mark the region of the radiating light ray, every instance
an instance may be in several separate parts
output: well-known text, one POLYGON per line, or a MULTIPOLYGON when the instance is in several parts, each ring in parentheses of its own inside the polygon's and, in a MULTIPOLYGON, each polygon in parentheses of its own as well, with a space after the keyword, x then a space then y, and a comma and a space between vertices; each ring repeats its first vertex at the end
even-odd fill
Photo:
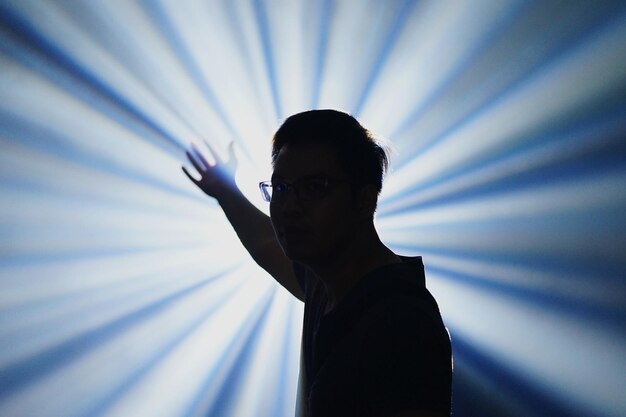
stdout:
MULTIPOLYGON (((3 296, 10 302, 3 302, 2 332, 0 336, 3 340, 16 340, 20 341, 3 346, 2 353, 12 352, 19 356, 27 356, 30 351, 39 349, 32 341, 22 342, 21 334, 31 334, 37 337, 48 337, 51 341, 59 338, 55 335, 67 328, 72 333, 76 327, 83 328, 90 325, 93 320, 106 322, 108 318, 103 316, 103 310, 106 316, 116 315, 119 308, 126 309, 130 304, 140 305, 150 299, 154 299, 204 282, 208 283, 232 267, 232 260, 228 263, 208 259, 216 272, 209 274, 200 272, 207 267, 197 259, 174 259, 168 263, 164 261, 163 266, 156 271, 146 268, 140 273, 128 273, 111 268, 108 273, 114 273, 122 283, 113 281, 98 285, 98 273, 93 271, 68 279, 73 275, 84 271, 67 271, 49 264, 43 266, 39 269, 48 273, 63 273, 57 282, 49 282, 44 275, 32 280, 28 284, 16 285, 16 289, 3 296), (96 281, 88 285, 75 283, 79 278, 93 275, 96 281), (173 274, 180 277, 176 282, 169 279, 173 274), (50 329, 45 335, 40 331, 50 329), (49 308, 49 314, 41 316, 49 308), (186 260, 188 265, 179 265, 186 260)), ((82 264, 91 268, 98 263, 85 261, 82 264)))
MULTIPOLYGON (((231 34, 234 38, 238 22, 228 18, 223 8, 203 2, 190 2, 182 7, 178 4, 166 2, 161 4, 162 10, 158 15, 158 19, 169 19, 168 24, 169 29, 165 40, 175 45, 176 49, 183 50, 178 54, 183 54, 196 85, 202 91, 223 121, 229 133, 225 134, 219 131, 202 129, 201 136, 208 138, 224 147, 231 140, 235 140, 246 157, 251 159, 254 165, 259 166, 266 161, 264 149, 257 145, 258 141, 250 141, 245 138, 257 138, 259 133, 270 129, 262 123, 266 121, 261 117, 248 117, 245 124, 237 121, 237 113, 252 114, 259 111, 254 101, 250 100, 252 93, 257 87, 255 80, 250 77, 250 73, 241 69, 253 67, 241 49, 241 44, 230 42, 231 37, 223 34, 231 34), (212 30, 207 32, 206 25, 207 18, 211 21, 212 30), (217 61, 214 56, 221 57, 217 61)), ((144 7, 147 13, 154 13, 148 2, 144 7)))
POLYGON ((95 88, 107 101, 111 100, 119 105, 122 109, 149 126, 170 142, 180 145, 190 142, 195 135, 190 132, 157 101, 142 86, 122 65, 109 58, 109 54, 84 38, 68 20, 51 10, 46 10, 52 3, 31 2, 28 9, 29 19, 36 21, 37 29, 22 16, 16 14, 17 10, 3 10, 2 14, 8 17, 7 24, 31 45, 36 47, 50 61, 71 73, 90 88, 95 88), (179 132, 176 139, 161 127, 169 125, 179 132), (152 107, 138 109, 135 103, 151 103, 152 107), (55 21, 58 16, 61 20, 55 21), (183 138, 182 142, 177 138, 183 138), (158 120, 158 124, 153 123, 158 120))
POLYGON ((302 32, 300 28, 303 21, 295 17, 303 15, 304 2, 287 2, 282 5, 280 13, 271 13, 267 2, 257 1, 255 7, 267 68, 275 102, 276 120, 285 119, 290 114, 285 114, 285 108, 307 110, 310 99, 310 89, 305 80, 306 76, 304 70, 309 63, 308 54, 302 32))
MULTIPOLYGON (((394 192, 400 186, 396 177, 390 177, 381 196, 378 210, 379 216, 387 216, 392 212, 410 209, 415 210, 421 206, 436 204, 455 199, 474 196, 482 192, 492 193, 499 189, 503 190, 543 181, 547 178, 558 178, 573 170, 580 176, 590 170, 607 170, 613 156, 624 152, 624 144, 620 137, 626 128, 623 111, 616 114, 608 114, 600 120, 591 122, 583 121, 555 134, 548 132, 538 140, 534 140, 528 145, 513 147, 492 157, 484 159, 473 167, 453 174, 439 176, 436 183, 403 184, 401 192, 394 192)), ((619 160, 614 161, 619 165, 619 160)))
POLYGON ((610 277, 599 275, 592 276, 589 272, 555 267, 550 268, 545 265, 533 265, 511 262, 481 259, 477 257, 442 254, 424 249, 419 252, 428 257, 428 270, 447 275, 451 279, 455 279, 477 287, 483 287, 493 291, 500 291, 506 296, 514 296, 549 310, 560 311, 568 315, 576 315, 581 322, 596 323, 601 320, 618 328, 626 322, 626 310, 623 305, 623 293, 626 289, 624 283, 619 281, 611 281, 610 277), (603 286, 597 285, 601 279, 603 286))
POLYGON ((377 59, 384 59, 388 46, 387 42, 394 40, 394 20, 403 18, 397 15, 395 7, 391 8, 380 2, 334 2, 334 16, 330 30, 334 41, 329 43, 325 61, 326 65, 325 76, 321 85, 319 104, 320 108, 339 108, 354 112, 357 108, 361 93, 368 83, 368 79, 372 73, 369 69, 375 67, 377 59), (360 62, 360 65, 346 65, 346 57, 348 53, 352 62, 360 62))
MULTIPOLYGON (((191 73, 188 63, 183 58, 180 51, 175 48, 174 39, 169 45, 161 34, 168 35, 166 22, 156 20, 158 10, 155 5, 151 14, 135 2, 122 9, 104 4, 99 7, 108 17, 112 35, 124 40, 117 43, 118 47, 114 56, 119 63, 130 69, 137 83, 143 84, 150 93, 166 108, 168 113, 174 115, 178 121, 182 121, 195 137, 202 129, 215 129, 221 123, 214 118, 220 114, 207 105, 208 100, 199 94, 200 90, 191 73), (162 77, 162 71, 172 75, 168 77, 162 77), (182 91, 186 91, 185 100, 180 96, 182 91), (136 41, 141 39, 141 44, 136 41), (132 37, 132 33, 138 34, 132 37)), ((93 39, 94 43, 101 43, 102 36, 93 39)), ((71 18, 73 25, 76 20, 71 18)))
MULTIPOLYGON (((7 152, 0 156, 3 162, 0 169, 4 177, 3 186, 29 190, 41 191, 40 175, 65 179, 45 185, 49 193, 54 192, 73 196, 89 194, 92 199, 102 198, 103 202, 114 200, 121 203, 131 198, 137 204, 153 202, 149 197, 140 197, 129 192, 134 187, 143 187, 153 196, 161 193, 161 197, 168 195, 177 200, 198 200, 198 196, 177 186, 177 181, 167 177, 157 167, 178 165, 179 161, 166 154, 158 151, 145 142, 126 142, 129 153, 120 155, 113 152, 111 147, 95 148, 80 143, 82 136, 73 137, 31 124, 32 120, 20 120, 0 113, 0 139, 2 146, 7 152), (126 180, 128 187, 93 187, 96 182, 105 178, 110 182, 126 180), (151 164, 130 163, 150 159, 151 164), (18 176, 11 174, 24 173, 18 176)), ((88 136, 93 139, 100 139, 106 135, 95 132, 88 136)), ((120 131, 120 138, 128 137, 120 131)))
POLYGON ((312 69, 305 66, 303 70, 304 73, 312 72, 311 79, 311 90, 310 109, 318 108, 321 86, 324 75, 327 52, 329 45, 331 20, 333 17, 333 9, 334 5, 332 0, 322 0, 315 3, 308 2, 305 6, 306 8, 305 14, 301 17, 305 24, 304 36, 317 37, 314 41, 309 41, 304 47, 310 47, 315 51, 312 69), (310 27, 310 21, 317 21, 318 27, 310 27), (318 10, 308 10, 315 9, 314 4, 319 5, 318 10), (315 19, 310 19, 317 14, 320 16, 315 19))
MULTIPOLYGON (((133 136, 131 132, 95 109, 87 106, 80 100, 58 88, 52 83, 7 60, 0 58, 4 70, 14 72, 17 80, 23 82, 19 92, 8 84, 2 85, 6 99, 0 106, 0 112, 8 115, 8 117, 31 125, 36 128, 40 126, 45 127, 48 132, 63 137, 63 141, 80 149, 88 149, 93 153, 109 155, 117 160, 125 159, 128 166, 134 166, 127 161, 133 158, 139 163, 142 153, 119 153, 111 144, 128 142, 130 146, 137 141, 137 137, 133 136), (97 138, 107 135, 110 139, 110 143, 101 140, 85 143, 84 138, 97 138), (43 95, 38 101, 33 102, 28 99, 33 94, 43 95), (91 126, 101 126, 102 130, 94 131, 91 126)), ((2 80, 10 83, 10 76, 2 80)), ((43 145, 47 142, 40 140, 43 145)))
POLYGON ((281 119, 283 116, 282 104, 280 100, 280 93, 278 89, 278 85, 274 59, 274 50, 271 46, 268 17, 263 2, 258 0, 253 2, 254 12, 258 31, 264 58, 265 69, 271 92, 273 105, 276 119, 281 119))
MULTIPOLYGON (((418 119, 405 125, 402 129, 394 131, 393 136, 404 151, 398 155, 397 163, 404 164, 414 157, 414 152, 423 150, 461 125, 471 121, 476 111, 482 111, 501 96, 516 88, 528 78, 542 73, 547 66, 562 59, 563 55, 576 48, 593 33, 604 28, 595 22, 603 17, 618 21, 623 18, 624 8, 617 3, 606 2, 601 8, 582 3, 566 12, 567 18, 556 22, 550 21, 551 12, 538 8, 523 8, 524 12, 511 28, 490 43, 482 53, 477 53, 470 65, 466 64, 467 70, 454 79, 454 83, 448 85, 424 111, 418 119), (549 26, 552 37, 546 37, 544 32, 531 29, 539 22, 549 26), (581 14, 587 18, 581 19, 581 14)), ((606 59, 607 55, 602 55, 597 59, 606 59)), ((550 3, 546 3, 547 7, 551 8, 550 3)))
POLYGON ((376 82, 383 67, 401 32, 404 28, 408 20, 410 14, 415 3, 410 0, 404 0, 396 7, 395 14, 391 19, 388 32, 383 38, 381 48, 376 55, 370 68, 370 73, 368 74, 363 86, 360 90, 360 95, 355 103, 352 107, 352 112, 354 116, 360 118, 360 114, 365 103, 369 97, 372 87, 376 82))
POLYGON ((486 108, 470 122, 438 140, 436 144, 415 156, 411 162, 396 171, 396 178, 409 176, 413 182, 427 181, 432 177, 441 175, 452 169, 457 170, 476 159, 483 157, 488 152, 496 152, 504 146, 509 146, 525 139, 534 130, 541 129, 566 117, 571 117, 582 108, 592 105, 596 98, 622 86, 626 77, 626 69, 618 64, 615 57, 626 56, 626 46, 622 41, 626 35, 626 14, 623 19, 606 28, 602 34, 598 34, 589 40, 572 54, 564 57, 551 67, 537 75, 536 79, 528 82, 499 101, 486 108), (464 144, 463 153, 455 152, 460 143, 464 144), (589 74, 602 73, 602 77, 589 77, 589 74), (582 85, 572 90, 571 85, 582 85), (493 120, 501 121, 497 126, 493 120), (542 103, 541 107, 535 104, 542 103))
MULTIPOLYGON (((411 22, 398 40, 398 44, 389 59, 379 81, 371 93, 363 117, 379 128, 374 129, 389 132, 389 137, 400 143, 405 129, 411 127, 420 116, 443 94, 447 93, 451 83, 465 75, 464 71, 474 69, 468 63, 484 52, 484 48, 500 35, 507 32, 514 20, 525 7, 525 3, 517 1, 480 2, 479 8, 475 3, 461 3, 452 8, 441 2, 421 2, 414 10, 411 22), (389 107, 377 105, 388 100, 403 104, 389 107), (427 61, 429 70, 422 69, 427 61), (456 42, 459 37, 464 42, 456 42), (407 49, 413 52, 407 54, 407 49), (399 113, 408 111, 409 114, 399 113)), ((423 140, 424 131, 419 130, 417 135, 413 135, 410 139, 411 143, 423 140)))
POLYGON ((533 382, 521 376, 464 340, 457 336, 455 340, 455 357, 461 361, 461 365, 455 367, 455 379, 460 385, 469 386, 467 390, 455 391, 453 395, 453 402, 465 404, 464 412, 468 415, 482 415, 486 414, 501 415, 507 415, 513 409, 521 415, 545 416, 564 415, 571 417, 586 417, 589 410, 581 410, 577 404, 567 403, 558 400, 536 387, 533 382), (498 392, 497 397, 493 398, 493 392, 498 392), (483 398, 492 398, 488 403, 483 398))
MULTIPOLYGON (((299 343, 293 343, 293 340, 301 340, 303 316, 303 304, 291 302, 285 316, 289 318, 282 342, 282 347, 280 379, 279 390, 284 401, 280 402, 274 402, 272 415, 291 415, 296 407, 296 402, 298 387, 298 378, 301 353, 301 347, 299 343), (292 381, 296 381, 295 385, 292 381)), ((269 391, 265 401, 269 398, 269 391)))
MULTIPOLYGON (((265 135, 269 136, 275 127, 275 120, 274 109, 272 104, 271 89, 268 82, 269 76, 266 72, 263 52, 258 35, 257 23, 252 5, 229 3, 222 5, 214 4, 211 8, 209 18, 215 14, 221 14, 220 9, 224 9, 226 25, 225 29, 231 29, 234 38, 235 48, 241 56, 243 62, 224 68, 224 72, 215 73, 217 79, 230 81, 221 85, 225 86, 224 93, 228 103, 232 97, 237 99, 236 105, 231 108, 231 112, 239 117, 245 116, 255 123, 255 118, 259 118, 258 123, 264 128, 256 131, 254 123, 245 131, 250 133, 247 137, 256 139, 265 135), (232 74, 241 74, 241 77, 231 80, 232 74), (245 84, 240 84, 241 80, 245 84)), ((246 145, 259 150, 259 154, 266 154, 265 148, 259 140, 248 140, 246 145)), ((217 42, 223 45, 224 41, 220 35, 221 31, 216 32, 210 31, 205 36, 213 36, 217 42)), ((228 57, 233 55, 233 50, 219 49, 219 56, 228 57)), ((242 129, 246 129, 247 123, 243 123, 242 129)), ((215 71, 214 67, 220 67, 213 64, 211 69, 215 71)), ((218 16, 216 24, 220 25, 218 16)))
MULTIPOLYGON (((166 308, 203 288, 214 279, 213 277, 181 288, 172 288, 172 285, 131 292, 124 296, 103 302, 92 296, 90 309, 77 309, 66 317, 47 317, 39 322, 37 328, 26 326, 16 335, 9 335, 8 340, 15 339, 27 341, 29 350, 16 352, 12 358, 8 353, 12 363, 2 369, 4 382, 0 391, 3 398, 14 393, 18 389, 24 388, 34 381, 44 378, 49 374, 61 369, 89 353, 104 340, 114 340, 120 335, 166 308)), ((219 287, 214 287, 214 292, 224 294, 219 287)), ((15 351, 22 346, 10 346, 15 351)))
MULTIPOLYGON (((188 324, 181 328, 181 334, 171 338, 167 344, 163 346, 158 354, 151 357, 146 361, 146 355, 142 354, 143 361, 131 375, 125 377, 125 381, 112 385, 113 389, 106 395, 102 395, 100 401, 90 406, 91 408, 85 415, 95 416, 100 415, 118 398, 130 387, 141 382, 144 376, 149 373, 153 366, 172 351, 176 346, 204 322, 220 305, 216 304, 210 306, 206 313, 193 321, 186 320, 188 324)), ((222 302, 226 301, 226 297, 216 297, 222 302)), ((201 303, 195 303, 196 306, 205 305, 205 300, 201 303)), ((212 291, 212 296, 217 296, 220 294, 212 291)), ((121 375, 115 375, 119 378, 121 375)), ((176 328, 176 326, 171 327, 176 328)))
MULTIPOLYGON (((187 325, 179 327, 175 325, 183 317, 191 318, 194 310, 202 314, 200 318, 203 326, 207 323, 206 314, 216 315, 219 310, 218 306, 223 302, 232 302, 233 296, 226 297, 233 283, 225 282, 226 286, 220 290, 213 288, 209 291, 198 291, 188 292, 184 298, 174 303, 168 300, 138 311, 133 315, 123 318, 136 320, 131 331, 126 330, 126 337, 106 338, 106 332, 101 339, 85 340, 91 350, 88 355, 76 355, 69 359, 69 363, 48 376, 37 380, 24 391, 14 395, 6 401, 7 409, 37 409, 36 405, 27 402, 28 393, 40 392, 40 396, 54 396, 59 398, 48 398, 47 404, 52 414, 57 413, 64 408, 63 401, 73 397, 72 393, 63 394, 50 389, 50 385, 68 386, 82 373, 88 371, 95 372, 103 363, 107 364, 102 375, 103 379, 91 379, 90 384, 84 384, 80 389, 90 392, 105 392, 115 387, 111 382, 128 377, 128 371, 133 371, 137 366, 141 366, 156 356, 163 356, 159 351, 163 345, 177 348, 189 337, 193 337, 194 333, 181 337, 187 325), (158 328, 171 322, 168 332, 158 331, 158 328)), ((90 396, 78 399, 76 410, 86 407, 93 401, 90 396)), ((144 370, 143 374, 153 370, 153 365, 144 370)), ((198 331, 198 323, 188 330, 198 331)), ((243 287, 239 286, 239 295, 243 287)))
MULTIPOLYGON (((23 263, 19 265, 3 265, 0 275, 3 284, 14 284, 2 294, 0 307, 3 312, 3 321, 11 310, 18 309, 19 320, 26 320, 25 310, 29 309, 38 310, 43 303, 61 303, 68 298, 88 296, 105 296, 109 293, 114 294, 127 292, 127 288, 148 287, 166 284, 167 277, 177 271, 188 280, 200 271, 206 263, 211 264, 216 272, 233 266, 238 261, 238 257, 211 256, 211 247, 200 247, 194 250, 187 248, 171 248, 139 252, 130 252, 106 255, 102 253, 88 255, 83 257, 63 258, 51 261, 23 263), (45 272, 56 278, 52 281, 46 279, 45 272), (145 280, 148 275, 154 278, 149 281, 145 280), (87 274, 91 280, 83 279, 87 274)), ((12 322, 4 324, 17 328, 21 327, 12 322)), ((177 286, 182 284, 186 281, 181 279, 177 286)))
MULTIPOLYGON (((226 129, 234 139, 241 145, 241 139, 235 129, 233 123, 225 113, 213 90, 208 84, 196 62, 195 58, 187 47, 185 42, 179 35, 178 27, 171 21, 167 10, 157 3, 152 3, 144 2, 144 11, 151 16, 155 27, 164 32, 164 39, 171 44, 178 60, 183 63, 186 71, 198 89, 204 96, 204 100, 198 99, 194 106, 199 116, 215 113, 224 124, 226 129), (212 108, 210 112, 204 105, 206 102, 210 103, 212 108)), ((217 137, 228 136, 223 132, 212 130, 212 134, 217 137)), ((200 117, 193 117, 194 115, 190 113, 191 119, 200 119, 200 117)), ((201 136, 206 135, 205 131, 208 127, 202 130, 201 136)))
POLYGON ((450 2, 305 1, 209 2, 199 0, 117 3, 78 1, 47 3, 29 0, 0 4, 0 387, 0 415, 112 416, 251 415, 293 416, 303 306, 252 264, 217 204, 194 188, 180 170, 186 148, 192 140, 206 153, 205 138, 222 158, 232 140, 240 163, 236 182, 254 203, 267 212, 256 187, 259 180, 270 178, 269 149, 271 134, 285 116, 312 107, 340 108, 358 114, 364 125, 390 140, 398 152, 382 196, 376 221, 383 238, 397 253, 424 255, 428 285, 435 294, 452 335, 459 378, 455 379, 455 416, 616 416, 626 408, 617 387, 623 386, 624 271, 626 182, 624 36, 626 9, 621 1, 563 3, 510 1, 450 2))
MULTIPOLYGON (((108 291, 114 294, 125 290, 125 286, 132 288, 139 286, 149 287, 158 284, 162 280, 167 280, 167 275, 177 270, 183 277, 189 272, 188 280, 201 269, 204 263, 208 262, 218 270, 230 267, 237 262, 237 257, 229 258, 214 258, 206 255, 208 247, 200 247, 194 251, 183 247, 154 250, 128 251, 108 254, 104 251, 82 256, 78 254, 71 257, 49 257, 50 259, 34 259, 13 266, 9 265, 3 266, 1 278, 5 284, 13 283, 13 287, 2 297, 2 309, 19 309, 22 315, 26 307, 37 308, 41 307, 36 302, 56 302, 60 299, 97 292, 99 297, 108 291), (131 263, 143 260, 154 260, 158 255, 161 262, 161 269, 157 270, 145 266, 141 269, 131 263), (111 265, 110 273, 115 273, 117 277, 106 280, 105 273, 92 270, 106 262, 111 265), (93 281, 85 282, 80 281, 85 275, 94 276, 93 281), (154 276, 154 281, 144 282, 146 276, 154 276), (46 274, 55 273, 53 281, 49 279, 46 274), (166 249, 170 251, 171 255, 165 256, 166 249), (122 280, 123 284, 115 282, 122 280), (137 283, 132 281, 138 279, 137 283)), ((181 279, 179 286, 186 281, 181 279)))
POLYGON ((249 317, 254 320, 254 327, 246 334, 241 334, 241 340, 233 340, 238 346, 234 349, 229 349, 225 355, 226 359, 220 366, 218 378, 212 378, 210 383, 214 384, 216 379, 222 379, 221 386, 217 389, 203 392, 199 392, 195 400, 188 408, 187 415, 230 415, 236 402, 241 402, 240 394, 234 389, 234 385, 240 385, 249 378, 252 370, 251 361, 255 350, 258 354, 261 331, 267 328, 270 315, 269 313, 276 293, 272 292, 273 297, 265 308, 264 314, 259 314, 256 318, 249 317))
MULTIPOLYGON (((602 175, 594 175, 581 178, 579 182, 571 184, 563 180, 557 180, 527 189, 516 190, 510 193, 502 192, 491 195, 479 196, 468 201, 452 202, 431 208, 427 208, 415 213, 400 214, 378 219, 378 223, 387 233, 395 229, 401 232, 409 227, 431 227, 448 224, 469 224, 473 222, 494 222, 519 218, 523 219, 576 212, 584 214, 593 213, 595 209, 606 207, 620 208, 626 199, 626 193, 622 187, 626 172, 622 170, 612 170, 609 177, 602 175)), ((590 225, 581 225, 582 228, 590 225)))
POLYGON ((437 294, 466 300, 465 306, 458 309, 450 308, 446 318, 451 328, 461 337, 478 347, 497 362, 511 368, 514 372, 532 380, 533 384, 555 396, 564 403, 575 402, 574 409, 590 411, 602 407, 608 415, 617 416, 624 405, 623 401, 615 401, 604 407, 615 396, 626 369, 622 358, 624 351, 624 338, 597 326, 580 326, 576 319, 542 309, 536 309, 513 297, 491 297, 483 290, 458 282, 451 282, 444 276, 431 272, 430 276, 437 281, 430 284, 437 294), (596 349, 602 349, 603 354, 591 363, 589 359, 596 349), (504 313, 507 319, 496 323, 489 317, 504 313), (495 333, 498 337, 489 336, 490 346, 483 346, 487 334, 495 333), (581 374, 593 379, 592 386, 588 385, 589 380, 580 379, 581 374), (563 345, 577 348, 563 349, 563 345))
MULTIPOLYGON (((291 414, 293 410, 293 403, 286 409, 280 411, 280 403, 271 400, 276 388, 281 392, 292 392, 291 399, 295 398, 295 387, 284 385, 284 373, 288 371, 287 365, 291 364, 291 373, 296 368, 292 365, 299 363, 299 349, 287 343, 279 343, 285 333, 289 334, 296 322, 295 330, 298 334, 302 314, 293 314, 293 304, 285 291, 276 294, 267 316, 267 320, 263 323, 264 329, 260 332, 254 345, 246 348, 251 351, 246 359, 248 363, 238 363, 237 367, 246 373, 246 377, 241 379, 240 389, 233 391, 234 381, 230 377, 224 388, 229 388, 229 398, 220 401, 216 404, 219 408, 208 415, 229 415, 246 416, 291 414)), ((197 406, 194 413, 188 414, 200 416, 207 415, 207 409, 211 407, 211 401, 206 401, 203 406, 197 406)))
MULTIPOLYGON (((72 211, 68 208, 68 204, 77 204, 81 201, 64 198, 58 199, 48 197, 49 211, 43 213, 32 208, 41 201, 41 196, 32 196, 21 194, 19 199, 29 204, 28 208, 10 224, 2 222, 9 235, 2 239, 0 246, 5 254, 17 257, 26 256, 30 250, 37 250, 42 256, 55 254, 61 256, 68 251, 79 253, 87 253, 91 251, 114 251, 120 243, 125 242, 127 250, 146 248, 154 249, 181 246, 189 247, 204 242, 207 236, 211 235, 215 238, 222 238, 224 233, 231 235, 230 230, 223 228, 211 230, 208 224, 204 226, 195 225, 182 220, 171 223, 166 221, 170 216, 134 212, 117 207, 104 207, 99 202, 95 203, 82 202, 82 210, 72 211), (29 232, 21 230, 29 227, 34 228, 29 232), (67 214, 73 214, 74 218, 68 218, 67 214), (55 220, 55 224, 50 224, 50 220, 55 220), (99 240, 92 240, 95 235, 99 240)), ((3 212, 20 208, 9 203, 3 212)), ((232 247, 227 239, 225 247, 232 247)))
POLYGON ((193 412, 203 399, 209 398, 207 404, 212 405, 220 399, 216 396, 220 388, 227 383, 227 378, 240 352, 245 346, 248 337, 260 320, 266 316, 260 313, 268 307, 275 290, 274 286, 270 289, 265 285, 256 285, 251 285, 254 281, 243 287, 236 297, 229 300, 220 310, 216 311, 214 319, 206 322, 183 342, 169 355, 153 367, 142 384, 138 384, 127 390, 121 396, 103 415, 123 415, 136 408, 136 401, 141 398, 146 398, 157 393, 168 396, 161 401, 146 405, 145 411, 152 415, 186 415, 193 412), (179 389, 180 386, 196 387, 192 390, 179 389), (243 312, 241 305, 250 306, 243 312))

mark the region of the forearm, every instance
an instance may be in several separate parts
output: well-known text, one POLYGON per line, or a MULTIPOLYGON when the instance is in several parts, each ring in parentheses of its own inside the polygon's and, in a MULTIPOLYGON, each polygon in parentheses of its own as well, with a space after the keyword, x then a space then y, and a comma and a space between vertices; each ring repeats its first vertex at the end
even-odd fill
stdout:
POLYGON ((216 198, 243 245, 257 263, 262 260, 264 251, 268 245, 277 245, 277 244, 270 218, 250 202, 241 192, 238 188, 234 187, 231 189, 220 193, 216 198))
POLYGON ((256 263, 264 269, 295 297, 304 302, 304 294, 295 276, 291 262, 284 253, 277 240, 269 217, 252 204, 237 188, 233 188, 219 194, 216 198, 245 248, 250 254, 256 263))
POLYGON ((291 262, 284 253, 277 240, 269 217, 257 208, 241 193, 233 179, 236 166, 232 143, 229 149, 230 158, 228 164, 223 161, 214 153, 217 163, 212 166, 195 147, 186 153, 189 160, 201 175, 200 179, 194 178, 183 165, 182 170, 193 183, 209 196, 215 198, 220 205, 243 245, 258 265, 264 269, 271 275, 284 287, 300 300, 304 300, 304 294, 295 276, 291 262))

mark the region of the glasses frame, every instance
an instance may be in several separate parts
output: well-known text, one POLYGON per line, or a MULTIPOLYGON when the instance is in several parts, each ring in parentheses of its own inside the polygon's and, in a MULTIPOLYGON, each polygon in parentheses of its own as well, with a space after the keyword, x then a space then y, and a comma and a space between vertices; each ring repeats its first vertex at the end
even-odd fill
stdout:
MULTIPOLYGON (((323 198, 325 197, 329 186, 331 182, 350 182, 349 180, 340 178, 335 178, 319 175, 321 176, 307 176, 299 179, 291 183, 284 181, 276 181, 286 187, 285 191, 285 195, 292 189, 294 190, 296 198, 300 201, 311 201, 323 198), (321 196, 312 198, 302 198, 300 193, 301 191, 298 187, 299 183, 309 180, 313 180, 314 179, 320 179, 324 180, 325 193, 321 196)), ((259 188, 264 201, 272 203, 272 195, 266 188, 273 188, 272 181, 263 181, 259 183, 259 188)))

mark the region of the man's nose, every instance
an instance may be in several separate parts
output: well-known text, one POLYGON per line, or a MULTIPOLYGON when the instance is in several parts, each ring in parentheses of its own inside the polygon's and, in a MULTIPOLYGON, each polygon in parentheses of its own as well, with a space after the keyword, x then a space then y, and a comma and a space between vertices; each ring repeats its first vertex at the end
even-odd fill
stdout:
POLYGON ((297 213, 301 212, 302 210, 301 204, 296 192, 295 189, 291 188, 285 193, 280 200, 280 209, 282 213, 287 214, 296 212, 297 213))

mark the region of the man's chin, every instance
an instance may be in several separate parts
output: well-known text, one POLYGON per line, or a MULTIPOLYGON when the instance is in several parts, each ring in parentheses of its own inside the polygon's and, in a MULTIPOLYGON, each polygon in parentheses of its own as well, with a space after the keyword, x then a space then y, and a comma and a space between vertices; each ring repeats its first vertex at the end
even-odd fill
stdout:
POLYGON ((306 263, 307 259, 308 259, 310 254, 307 254, 307 252, 300 250, 295 250, 291 248, 287 248, 289 249, 284 250, 285 255, 292 261, 298 262, 301 263, 306 263))
POLYGON ((311 263, 315 259, 313 251, 309 248, 303 245, 289 244, 281 244, 283 251, 288 258, 292 261, 298 262, 307 265, 311 263))

